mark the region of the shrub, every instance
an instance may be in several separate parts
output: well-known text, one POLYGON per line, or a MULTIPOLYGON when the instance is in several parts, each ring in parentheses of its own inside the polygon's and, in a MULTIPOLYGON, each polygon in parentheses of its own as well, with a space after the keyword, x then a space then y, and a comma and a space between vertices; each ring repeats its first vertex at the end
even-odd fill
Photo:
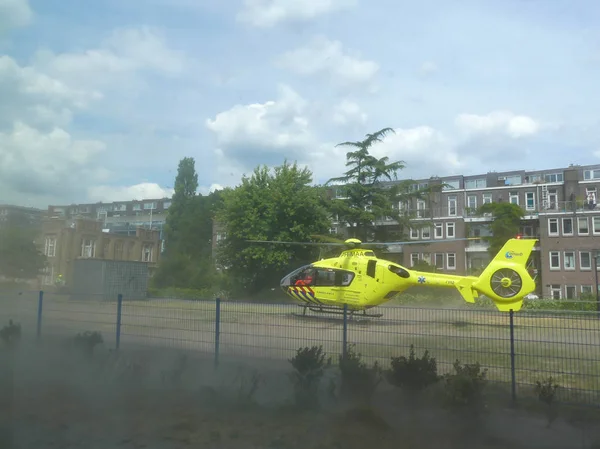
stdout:
POLYGON ((548 419, 547 425, 550 426, 556 417, 556 412, 553 406, 557 389, 559 388, 559 385, 555 383, 554 379, 552 377, 548 377, 547 379, 541 380, 536 381, 536 386, 535 384, 534 390, 537 395, 539 400, 547 406, 546 411, 547 421, 548 419))
POLYGON ((93 357, 94 348, 99 344, 103 344, 103 338, 100 332, 94 331, 85 331, 84 333, 79 333, 75 336, 73 341, 74 347, 82 352, 85 356, 89 357, 93 357))
POLYGON ((294 385, 294 389, 296 404, 304 408, 313 408, 318 406, 318 390, 320 382, 325 372, 325 369, 331 365, 331 358, 326 360, 326 355, 321 346, 314 346, 297 349, 296 355, 289 361, 295 370, 291 376, 294 385))
POLYGON ((13 347, 17 345, 21 338, 21 324, 15 324, 12 319, 10 319, 8 325, 4 326, 0 331, 0 337, 5 345, 9 347, 13 347))
POLYGON ((478 410, 483 406, 483 391, 485 387, 487 379, 487 369, 482 369, 479 363, 462 365, 458 359, 453 363, 454 373, 449 373, 444 375, 445 385, 445 396, 447 404, 451 406, 467 408, 478 410))
POLYGON ((340 392, 343 397, 352 397, 368 403, 382 379, 382 370, 376 361, 371 368, 361 360, 361 354, 354 352, 354 345, 349 345, 345 354, 341 355, 339 364, 341 376, 341 385, 340 392))
POLYGON ((426 349, 421 357, 417 358, 415 352, 414 345, 411 344, 408 358, 404 356, 396 357, 392 357, 391 362, 391 368, 386 375, 389 383, 402 389, 412 395, 422 391, 432 385, 438 382, 440 378, 438 374, 436 359, 430 356, 426 349))

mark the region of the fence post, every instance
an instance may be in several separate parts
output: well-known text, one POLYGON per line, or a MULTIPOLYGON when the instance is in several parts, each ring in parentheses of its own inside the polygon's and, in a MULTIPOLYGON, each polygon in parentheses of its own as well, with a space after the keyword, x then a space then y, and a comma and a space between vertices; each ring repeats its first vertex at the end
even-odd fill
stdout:
POLYGON ((515 349, 514 326, 514 313, 513 309, 510 309, 509 314, 510 339, 511 377, 511 394, 512 402, 515 403, 517 398, 516 391, 516 379, 515 356, 515 349))
POLYGON ((122 294, 118 294, 117 303, 117 311, 116 334, 116 350, 120 349, 121 330, 122 314, 122 308, 123 296, 122 294))
POLYGON ((221 298, 216 298, 216 302, 215 325, 215 342, 214 365, 216 369, 219 363, 220 337, 220 328, 221 302, 221 298))
POLYGON ((43 298, 44 294, 43 290, 40 290, 39 293, 38 303, 37 318, 37 327, 36 331, 37 340, 40 341, 41 337, 42 322, 43 312, 42 314, 43 308, 43 298))
POLYGON ((343 343, 342 354, 343 358, 346 358, 347 354, 347 347, 348 325, 348 304, 344 304, 343 323, 343 343))

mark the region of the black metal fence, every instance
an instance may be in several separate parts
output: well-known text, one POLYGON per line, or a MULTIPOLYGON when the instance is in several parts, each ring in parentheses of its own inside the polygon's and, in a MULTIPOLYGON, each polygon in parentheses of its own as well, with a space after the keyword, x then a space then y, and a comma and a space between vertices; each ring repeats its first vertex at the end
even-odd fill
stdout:
POLYGON ((465 363, 479 363, 488 370, 488 379, 509 385, 515 398, 540 380, 552 376, 560 386, 559 397, 564 401, 600 405, 600 320, 597 312, 540 310, 505 313, 468 306, 457 308, 421 308, 401 306, 380 307, 384 317, 373 319, 357 319, 347 313, 340 316, 295 316, 302 312, 296 304, 267 304, 206 300, 191 301, 162 299, 127 302, 120 294, 113 302, 92 296, 84 300, 43 292, 20 293, 0 296, 0 328, 10 319, 21 323, 24 334, 40 339, 46 336, 70 336, 83 331, 100 331, 107 345, 117 348, 140 346, 171 347, 213 354, 216 365, 221 358, 231 356, 254 357, 284 361, 292 357, 298 348, 318 345, 336 360, 351 345, 366 361, 389 365, 391 357, 406 355, 413 344, 418 355, 427 349, 437 360, 440 372, 449 372, 455 360, 465 363))

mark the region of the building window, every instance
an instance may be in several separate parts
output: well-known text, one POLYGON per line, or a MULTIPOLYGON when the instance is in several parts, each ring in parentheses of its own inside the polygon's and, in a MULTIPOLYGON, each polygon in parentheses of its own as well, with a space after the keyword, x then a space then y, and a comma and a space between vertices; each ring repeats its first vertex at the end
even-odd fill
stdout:
POLYGON ((589 180, 600 179, 600 170, 585 170, 584 173, 584 180, 589 180))
POLYGON ((477 196, 475 195, 469 195, 467 198, 467 207, 472 210, 475 211, 473 210, 477 209, 477 196))
POLYGON ((411 253, 411 267, 412 267, 416 266, 419 262, 419 253, 411 253))
POLYGON ((593 289, 591 285, 581 285, 581 291, 582 295, 592 295, 593 289))
POLYGON ((509 195, 509 202, 516 205, 519 205, 519 193, 517 192, 510 192, 509 195))
POLYGON ((566 299, 575 299, 576 297, 576 286, 571 285, 567 285, 566 287, 565 285, 565 293, 566 299))
POLYGON ((526 192, 525 197, 526 195, 526 210, 535 210, 535 193, 533 192, 526 192))
POLYGON ((143 247, 142 252, 142 261, 145 262, 152 262, 153 249, 153 245, 147 244, 146 243, 143 247))
POLYGON ((548 235, 551 236, 557 236, 559 235, 559 231, 558 220, 557 218, 549 218, 548 221, 548 235))
POLYGON ((546 183, 550 183, 563 182, 563 173, 554 173, 550 174, 546 174, 545 177, 545 181, 546 183))
POLYGON ((581 235, 588 235, 589 233, 589 225, 588 218, 586 217, 579 217, 577 218, 578 228, 578 234, 581 235))
POLYGON ((448 215, 451 216, 456 216, 457 214, 457 196, 453 195, 448 197, 448 215))
POLYGON ((591 270, 591 253, 582 251, 581 253, 580 251, 580 270, 591 270))
POLYGON ((431 237, 431 228, 428 226, 424 227, 423 227, 421 231, 421 235, 423 239, 430 239, 431 237))
POLYGON ((123 258, 123 242, 121 241, 116 241, 114 245, 114 259, 117 260, 122 260, 123 258))
POLYGON ((410 231, 410 238, 413 239, 418 239, 419 237, 419 230, 415 228, 411 228, 410 231))
POLYGON ((460 181, 458 180, 448 180, 450 181, 445 181, 443 182, 444 186, 443 185, 443 190, 455 190, 460 188, 460 181))
POLYGON ((564 269, 567 270, 574 270, 575 268, 575 252, 573 251, 565 251, 564 254, 564 269))
POLYGON ((423 253, 421 256, 421 260, 427 264, 431 266, 431 254, 429 253, 423 253))
POLYGON ((55 257, 56 253, 56 238, 49 237, 45 239, 45 247, 44 254, 48 257, 55 257))
POLYGON ((492 194, 490 193, 485 193, 484 195, 483 193, 483 198, 482 203, 485 204, 492 203, 492 194))
POLYGON ((425 218, 426 216, 426 211, 425 213, 426 208, 426 204, 425 201, 422 200, 418 200, 417 203, 417 218, 425 218))
POLYGON ((598 235, 600 234, 600 216, 595 216, 592 218, 593 226, 593 234, 598 235))
POLYGON ((573 219, 571 218, 563 218, 562 221, 562 227, 563 235, 573 235, 573 219))
POLYGON ((135 211, 140 211, 141 209, 141 204, 137 203, 135 204, 133 204, 132 209, 135 211))
POLYGON ((168 209, 170 207, 171 203, 171 201, 165 201, 163 204, 163 209, 168 209))
POLYGON ((560 253, 557 251, 550 251, 549 254, 550 265, 550 269, 555 270, 561 269, 560 268, 560 253))
POLYGON ((83 258, 91 258, 95 257, 96 244, 94 240, 90 239, 83 239, 82 242, 81 248, 81 252, 80 256, 83 258))
POLYGON ((454 253, 447 253, 447 266, 448 270, 452 270, 456 269, 456 254, 454 253))
POLYGON ((453 222, 447 222, 446 225, 446 237, 449 238, 454 238, 455 236, 455 223, 453 222))
POLYGON ((557 300, 563 299, 562 298, 562 290, 560 285, 552 285, 550 286, 550 290, 551 298, 557 300))
POLYGON ((440 239, 443 238, 443 223, 435 223, 434 226, 434 232, 435 232, 434 236, 436 239, 440 239))
POLYGON ((435 254, 435 267, 438 269, 443 269, 444 267, 444 254, 435 254))
POLYGON ((487 180, 484 178, 480 178, 478 179, 466 180, 464 181, 465 185, 465 189, 473 189, 486 188, 487 186, 487 180))

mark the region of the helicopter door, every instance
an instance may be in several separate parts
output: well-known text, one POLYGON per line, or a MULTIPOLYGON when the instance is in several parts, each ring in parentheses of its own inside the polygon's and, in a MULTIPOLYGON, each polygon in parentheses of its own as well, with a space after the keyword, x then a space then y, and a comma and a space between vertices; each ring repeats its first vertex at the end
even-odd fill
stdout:
POLYGON ((370 260, 368 261, 367 270, 367 275, 373 278, 375 278, 376 274, 377 261, 375 260, 370 260))

